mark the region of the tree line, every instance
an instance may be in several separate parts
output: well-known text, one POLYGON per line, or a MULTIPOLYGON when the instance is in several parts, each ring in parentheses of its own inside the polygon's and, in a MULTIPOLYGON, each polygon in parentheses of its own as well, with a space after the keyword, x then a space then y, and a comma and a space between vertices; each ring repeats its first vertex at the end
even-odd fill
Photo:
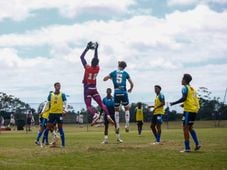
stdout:
MULTIPOLYGON (((199 120, 227 120, 227 105, 220 101, 220 98, 215 97, 211 98, 211 94, 213 94, 205 87, 200 87, 198 90, 198 95, 200 102, 200 109, 198 113, 197 118, 199 120)), ((30 107, 30 105, 22 101, 18 98, 11 95, 7 95, 6 93, 2 92, 0 92, 0 114, 4 119, 9 120, 10 118, 10 114, 12 113, 14 114, 16 119, 21 120, 19 119, 25 120, 25 115, 28 111, 32 111, 34 115, 36 121, 38 124, 38 114, 36 114, 36 109, 30 107)), ((75 112, 72 107, 73 106, 68 106, 71 108, 68 112, 65 117, 65 123, 75 123, 76 121, 76 115, 83 115, 83 122, 88 124, 91 120, 90 114, 88 114, 86 110, 84 108, 79 111, 75 112)), ((165 111, 165 115, 163 116, 163 120, 166 121, 172 121, 179 120, 181 116, 181 115, 178 114, 176 110, 172 110, 171 111, 169 107, 166 107, 165 111)), ((144 112, 144 121, 146 122, 150 122, 152 117, 152 111, 147 108, 145 103, 142 103, 144 112)), ((131 122, 135 122, 135 109, 137 105, 137 103, 131 103, 130 112, 130 120, 131 122)), ((120 121, 124 122, 124 112, 123 110, 119 111, 121 112, 120 121)), ((100 111, 100 108, 94 108, 96 109, 100 111)))

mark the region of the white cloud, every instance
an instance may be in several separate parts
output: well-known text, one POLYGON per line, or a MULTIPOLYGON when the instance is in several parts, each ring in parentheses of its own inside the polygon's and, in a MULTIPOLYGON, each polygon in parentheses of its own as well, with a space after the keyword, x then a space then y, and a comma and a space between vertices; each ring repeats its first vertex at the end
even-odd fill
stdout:
MULTIPOLYGON (((35 100, 42 98, 52 88, 52 84, 56 81, 62 82, 64 90, 72 96, 73 101, 83 101, 83 93, 81 81, 83 76, 83 69, 79 57, 85 46, 87 41, 98 41, 100 45, 99 53, 101 69, 98 79, 98 86, 103 96, 107 87, 112 87, 111 82, 103 82, 102 78, 116 67, 118 60, 126 60, 128 64, 128 70, 135 83, 134 93, 129 95, 132 101, 139 101, 137 100, 149 101, 154 98, 153 85, 158 84, 162 85, 168 100, 172 100, 180 96, 180 84, 181 76, 186 72, 191 73, 194 79, 193 83, 196 87, 205 86, 215 92, 215 94, 221 95, 227 83, 226 72, 226 61, 221 65, 209 64, 211 60, 221 60, 226 58, 227 48, 226 49, 227 40, 226 35, 227 25, 225 21, 227 17, 227 12, 218 13, 213 11, 204 5, 199 5, 195 9, 184 12, 176 11, 161 19, 147 15, 135 16, 126 20, 116 21, 91 21, 80 24, 68 25, 57 25, 35 30, 22 34, 8 34, 0 36, 0 65, 5 71, 0 73, 1 77, 5 82, 0 84, 0 88, 7 92, 7 90, 16 95, 21 96, 27 100, 29 92, 33 96, 37 96, 35 100), (40 56, 24 59, 19 53, 20 47, 32 48, 38 46, 49 46, 51 57, 40 56), (19 89, 28 89, 23 94, 19 89), (201 66, 201 62, 207 64, 201 66)), ((88 62, 93 54, 90 51, 87 56, 88 62)))
POLYGON ((170 6, 183 5, 183 6, 188 5, 193 5, 199 2, 201 0, 171 0, 167 1, 167 4, 170 6))
POLYGON ((227 50, 225 46, 227 39, 222 35, 226 35, 227 25, 225 21, 227 17, 227 12, 218 13, 211 10, 206 6, 201 5, 190 11, 184 12, 177 11, 167 15, 165 19, 161 19, 150 16, 139 16, 133 17, 127 20, 119 21, 110 21, 106 22, 102 21, 91 21, 81 24, 57 26, 52 26, 33 31, 28 32, 24 34, 8 34, 0 36, 0 47, 10 47, 31 46, 29 47, 46 45, 50 47, 52 56, 68 56, 74 51, 74 47, 69 46, 72 44, 77 47, 81 47, 91 40, 100 42, 102 54, 110 58, 114 56, 117 60, 127 58, 131 56, 137 57, 143 55, 143 60, 154 59, 158 57, 163 58, 163 62, 167 60, 170 64, 163 64, 172 68, 171 63, 175 65, 174 62, 177 59, 180 63, 195 62, 202 61, 213 58, 222 58, 225 54, 227 50), (165 54, 162 50, 165 49, 165 54))
POLYGON ((91 13, 96 14, 101 12, 101 14, 110 14, 108 13, 117 14, 127 12, 127 10, 128 6, 133 5, 135 4, 135 0, 126 0, 117 2, 114 0, 95 0, 97 1, 89 0, 69 0, 65 1, 59 0, 52 0, 48 1, 44 0, 37 0, 39 1, 33 0, 28 1, 26 0, 10 0, 6 1, 0 1, 0 21, 7 18, 10 18, 16 21, 20 21, 25 19, 35 14, 31 13, 36 10, 43 9, 57 9, 62 16, 72 18, 82 13, 86 13, 90 12, 91 13))
POLYGON ((186 6, 191 5, 206 4, 227 4, 227 0, 168 0, 167 3, 168 6, 186 6))

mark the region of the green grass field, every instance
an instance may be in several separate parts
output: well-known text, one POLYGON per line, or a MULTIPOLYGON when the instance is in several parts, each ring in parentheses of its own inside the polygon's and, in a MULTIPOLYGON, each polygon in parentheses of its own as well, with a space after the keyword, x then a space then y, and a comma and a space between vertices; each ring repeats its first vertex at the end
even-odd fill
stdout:
MULTIPOLYGON (((222 124, 222 128, 213 128, 213 122, 206 123, 202 122, 197 122, 195 126, 202 146, 201 151, 188 153, 180 153, 179 151, 183 149, 183 135, 180 122, 170 123, 170 129, 166 129, 166 124, 163 125, 162 140, 163 141, 161 145, 152 145, 154 139, 150 132, 148 123, 144 125, 144 130, 142 136, 138 136, 135 123, 131 123, 131 128, 129 133, 125 133, 122 128, 121 136, 124 141, 122 144, 117 144, 113 131, 113 127, 110 128, 109 140, 109 144, 101 144, 103 137, 103 127, 89 127, 87 132, 87 126, 82 127, 77 127, 74 125, 69 125, 65 126, 66 145, 65 149, 57 148, 48 148, 50 147, 41 148, 35 145, 34 141, 39 127, 34 127, 32 132, 26 134, 25 131, 19 131, 1 132, 0 137, 0 169, 56 169, 118 169, 122 170, 129 169, 198 169, 227 169, 227 131, 226 124, 222 124)), ((194 145, 191 141, 191 146, 193 149, 194 145)))

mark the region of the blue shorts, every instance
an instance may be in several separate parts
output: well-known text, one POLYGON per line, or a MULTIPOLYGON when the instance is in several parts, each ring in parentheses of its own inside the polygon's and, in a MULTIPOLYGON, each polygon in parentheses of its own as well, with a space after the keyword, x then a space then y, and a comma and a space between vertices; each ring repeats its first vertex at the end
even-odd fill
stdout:
POLYGON ((152 120, 152 124, 162 124, 163 120, 162 119, 162 115, 160 114, 156 114, 158 115, 153 115, 152 120))
POLYGON ((48 123, 54 124, 58 123, 56 124, 63 124, 63 115, 61 114, 54 114, 50 113, 49 115, 49 119, 48 123))
POLYGON ((127 92, 125 93, 115 93, 114 95, 114 99, 115 107, 119 107, 121 103, 123 106, 127 106, 129 103, 128 95, 127 92))
POLYGON ((40 124, 41 127, 46 128, 48 120, 45 118, 39 118, 41 119, 40 124))
POLYGON ((197 113, 189 112, 184 112, 183 115, 182 119, 183 123, 183 125, 193 125, 195 120, 196 116, 197 113))

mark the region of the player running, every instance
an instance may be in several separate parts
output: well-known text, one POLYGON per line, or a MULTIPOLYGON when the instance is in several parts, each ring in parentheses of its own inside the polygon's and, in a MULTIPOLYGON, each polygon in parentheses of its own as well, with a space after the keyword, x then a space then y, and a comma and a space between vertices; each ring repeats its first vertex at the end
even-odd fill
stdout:
POLYGON ((161 92, 161 86, 157 85, 155 85, 154 88, 156 94, 155 103, 154 101, 154 106, 148 106, 148 108, 154 108, 152 112, 153 114, 151 125, 151 129, 156 140, 157 141, 152 144, 160 144, 161 136, 161 128, 162 120, 162 116, 164 113, 165 98, 163 94, 161 92))
POLYGON ((55 122, 57 124, 60 135, 61 141, 61 147, 64 148, 65 146, 65 138, 63 128, 63 115, 65 114, 66 102, 66 96, 64 93, 60 92, 61 86, 62 85, 58 82, 57 81, 54 85, 55 91, 50 94, 49 93, 48 100, 50 106, 49 115, 49 120, 47 126, 47 130, 49 130, 53 131, 54 130, 54 126, 55 122))
POLYGON ((184 74, 182 80, 182 85, 184 86, 182 90, 182 98, 175 102, 170 103, 171 106, 183 102, 184 112, 182 119, 183 122, 184 138, 185 149, 182 151, 180 152, 190 152, 189 131, 195 143, 195 151, 200 149, 201 146, 200 146, 195 130, 194 131, 193 126, 196 116, 196 115, 200 107, 199 102, 196 91, 193 87, 190 86, 190 83, 192 79, 192 76, 189 74, 184 74))
MULTIPOLYGON (((114 103, 114 99, 112 95, 111 96, 112 90, 111 88, 107 88, 106 92, 107 94, 107 95, 103 100, 103 102, 106 106, 109 112, 112 119, 115 120, 114 116, 115 112, 114 103)), ((104 133, 104 141, 101 143, 105 144, 108 144, 108 131, 109 123, 107 119, 107 117, 105 114, 104 119, 104 124, 105 128, 104 133)), ((121 143, 123 142, 120 138, 120 136, 119 131, 115 131, 116 133, 117 141, 121 143)), ((115 125, 115 130, 116 128, 116 123, 115 125)))
POLYGON ((101 108, 107 116, 108 121, 113 124, 114 124, 114 121, 112 120, 106 107, 102 102, 101 98, 98 91, 97 92, 96 83, 96 78, 99 72, 100 68, 98 64, 99 64, 98 53, 98 45, 97 41, 96 43, 89 42, 87 45, 87 46, 83 52, 80 57, 85 70, 84 75, 83 81, 84 87, 84 99, 87 109, 89 112, 93 117, 93 119, 91 125, 93 126, 97 121, 100 117, 100 113, 99 115, 96 110, 92 108, 91 104, 92 98, 96 101, 96 102, 101 108), (89 49, 94 49, 94 57, 92 58, 91 65, 87 64, 87 61, 85 60, 85 56, 89 49))
POLYGON ((122 104, 124 106, 125 110, 125 118, 126 122, 125 127, 126 132, 130 131, 129 130, 129 119, 130 121, 129 105, 128 92, 130 93, 132 90, 134 85, 129 75, 124 69, 125 69, 127 65, 126 62, 122 61, 121 61, 119 62, 118 63, 118 70, 116 70, 112 72, 103 79, 105 81, 112 79, 112 80, 114 87, 114 94, 115 112, 115 119, 117 132, 119 133, 120 124, 119 123, 119 112, 120 104, 122 104), (127 92, 126 85, 127 80, 128 80, 130 87, 127 92))

